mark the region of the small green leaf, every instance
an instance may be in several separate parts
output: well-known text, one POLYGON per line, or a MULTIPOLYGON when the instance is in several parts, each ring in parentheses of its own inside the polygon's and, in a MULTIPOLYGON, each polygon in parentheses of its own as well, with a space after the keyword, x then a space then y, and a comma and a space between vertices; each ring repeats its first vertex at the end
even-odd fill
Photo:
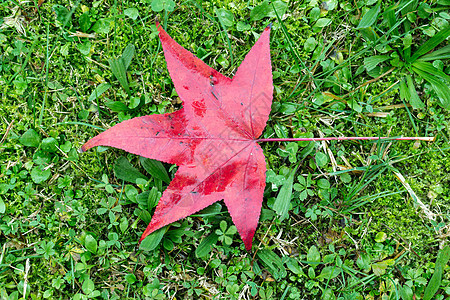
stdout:
POLYGON ((221 26, 230 27, 234 25, 234 17, 233 13, 223 8, 219 8, 221 9, 216 9, 216 11, 215 11, 220 23, 223 25, 221 26))
POLYGON ((356 29, 360 29, 367 28, 373 25, 376 21, 378 17, 380 10, 381 1, 377 1, 379 2, 373 7, 365 14, 364 15, 360 21, 356 29))
POLYGON ((148 178, 136 169, 126 158, 122 156, 117 159, 114 165, 114 172, 117 178, 121 179, 128 182, 135 183, 136 183, 136 179, 141 178, 147 180, 148 180, 148 178))
POLYGON ((41 140, 40 137, 37 132, 33 129, 29 129, 19 138, 19 142, 23 145, 29 147, 38 147, 40 143, 41 140))
POLYGON ((85 238, 85 245, 86 249, 92 253, 96 254, 97 252, 97 242, 93 236, 89 234, 85 238))
POLYGON ((211 234, 204 238, 199 245, 195 251, 195 254, 197 258, 203 258, 207 256, 211 250, 213 245, 217 243, 218 239, 218 235, 214 233, 211 233, 211 234))
POLYGON ((236 29, 239 31, 247 31, 251 29, 251 26, 248 24, 242 21, 239 21, 236 26, 236 29))
POLYGON ((365 57, 364 60, 364 66, 368 72, 375 68, 377 65, 389 59, 389 56, 387 55, 374 55, 376 56, 365 57))
POLYGON ((91 294, 95 289, 95 287, 94 283, 90 278, 86 278, 83 283, 82 286, 82 291, 87 295, 91 294))
POLYGON ((328 157, 325 153, 321 152, 317 152, 315 156, 315 160, 318 167, 323 167, 327 165, 328 163, 328 157))
POLYGON ((128 94, 130 94, 130 91, 127 77, 126 72, 126 67, 125 63, 126 63, 123 57, 120 57, 116 59, 110 59, 109 62, 110 67, 113 74, 128 94))
POLYGON ((410 103, 414 109, 418 109, 423 108, 425 107, 424 103, 421 101, 414 86, 414 84, 411 76, 407 74, 406 78, 407 80, 407 84, 410 96, 410 103))
POLYGON ((444 269, 450 258, 450 246, 446 246, 445 248, 439 251, 436 261, 435 268, 433 275, 430 280, 426 288, 424 293, 423 300, 431 300, 438 290, 440 286, 442 281, 442 277, 444 269))
POLYGON ((88 101, 92 101, 96 99, 109 89, 111 86, 110 84, 106 83, 102 83, 98 85, 91 94, 88 99, 88 101))
POLYGON ((283 220, 288 217, 288 213, 291 201, 292 195, 293 182, 295 173, 296 173, 297 167, 295 167, 290 173, 290 175, 281 188, 279 193, 274 203, 273 208, 280 218, 280 220, 283 220))
POLYGON ((0 198, 0 214, 4 214, 6 210, 6 206, 2 198, 0 198))
POLYGON ((90 20, 90 16, 88 12, 84 12, 79 18, 79 22, 81 31, 85 33, 87 33, 91 27, 92 26, 92 22, 90 20))
POLYGON ((39 184, 45 181, 51 176, 51 172, 50 169, 45 169, 44 166, 37 166, 33 168, 30 174, 32 179, 34 183, 39 184))
POLYGON ((328 18, 322 18, 318 19, 316 23, 313 26, 313 28, 322 28, 327 26, 331 24, 332 20, 328 18))
POLYGON ((250 21, 257 21, 262 19, 268 15, 271 9, 270 4, 269 6, 269 1, 266 0, 259 5, 253 8, 250 13, 250 21))
POLYGON ((170 178, 163 164, 159 161, 147 158, 141 157, 139 159, 141 164, 148 173, 153 177, 161 180, 166 183, 170 183, 170 178))
POLYGON ((139 13, 138 9, 133 7, 134 8, 128 8, 124 10, 124 15, 127 16, 133 20, 136 20, 139 15, 139 13))
POLYGON ((387 234, 384 232, 378 232, 375 237, 375 241, 378 243, 380 243, 384 242, 387 238, 387 234))
POLYGON ((103 18, 101 19, 100 19, 93 25, 92 30, 98 34, 108 34, 111 30, 114 24, 114 23, 111 19, 107 18, 103 18))
POLYGON ((77 44, 77 48, 82 54, 86 56, 90 54, 91 46, 91 45, 90 41, 86 41, 83 43, 77 44))
POLYGON ((155 231, 146 237, 141 243, 139 247, 140 250, 147 251, 151 251, 155 249, 160 243, 167 229, 167 227, 163 227, 155 231))
POLYGON ((307 256, 307 260, 309 263, 313 263, 311 264, 314 268, 320 261, 321 257, 319 252, 316 246, 313 245, 308 251, 307 256))
POLYGON ((268 249, 264 249, 257 252, 257 256, 262 263, 266 266, 268 270, 273 276, 276 280, 279 280, 283 278, 287 275, 287 272, 280 257, 272 251, 268 249))
POLYGON ((125 69, 128 70, 128 68, 134 56, 135 52, 135 46, 132 44, 128 44, 125 48, 122 53, 122 57, 125 69))
POLYGON ((305 41, 304 48, 306 52, 312 52, 314 50, 318 43, 314 37, 310 37, 305 41))
POLYGON ((151 3, 151 9, 156 12, 161 12, 159 11, 165 10, 169 12, 173 11, 175 7, 175 2, 172 0, 153 0, 151 3))
POLYGON ((323 268, 321 272, 316 278, 320 280, 330 280, 336 277, 340 274, 341 274, 342 270, 341 268, 334 266, 327 266, 323 268))
POLYGON ((412 290, 409 286, 405 284, 404 286, 399 289, 399 293, 400 295, 403 300, 412 300, 414 295, 412 290))
POLYGON ((48 137, 43 140, 41 145, 41 149, 44 151, 53 153, 58 151, 58 143, 56 139, 52 137, 48 137))
POLYGON ((111 111, 116 112, 121 112, 130 110, 130 108, 126 105, 123 103, 119 101, 108 101, 110 102, 106 102, 105 104, 111 111))

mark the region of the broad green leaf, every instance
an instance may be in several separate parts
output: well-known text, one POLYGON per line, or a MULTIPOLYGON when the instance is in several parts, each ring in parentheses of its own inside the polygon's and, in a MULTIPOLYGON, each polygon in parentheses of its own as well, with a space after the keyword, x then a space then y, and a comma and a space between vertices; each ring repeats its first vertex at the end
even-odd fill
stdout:
POLYGON ((304 48, 306 52, 312 52, 314 50, 318 43, 314 37, 309 37, 305 42, 304 44, 304 48))
POLYGON ((82 285, 82 289, 85 294, 88 295, 92 293, 95 289, 95 287, 94 283, 90 278, 86 278, 83 283, 82 285))
POLYGON ((76 47, 80 52, 81 53, 86 56, 90 54, 91 46, 92 46, 90 42, 91 41, 86 41, 83 43, 77 44, 76 47))
POLYGON ((439 251, 436 261, 435 268, 433 275, 428 284, 425 290, 423 300, 431 300, 438 290, 441 284, 442 280, 443 271, 446 265, 450 258, 450 246, 446 246, 445 248, 439 251))
POLYGON ((160 243, 167 229, 167 227, 163 227, 155 231, 146 237, 141 243, 139 247, 139 250, 147 251, 151 251, 155 249, 160 243))
POLYGON ((113 19, 105 18, 101 18, 103 19, 100 19, 93 25, 92 30, 97 33, 100 34, 108 34, 111 30, 114 24, 115 23, 111 20, 113 19))
POLYGON ((322 28, 328 26, 330 23, 331 25, 332 20, 328 18, 322 18, 318 19, 316 23, 312 26, 318 28, 322 28))
POLYGON ((156 12, 161 12, 159 11, 165 10, 169 12, 173 11, 175 7, 175 2, 172 0, 153 0, 151 3, 151 9, 156 12))
POLYGON ((280 218, 280 220, 283 220, 288 217, 288 212, 291 200, 293 183, 295 172, 296 174, 297 167, 295 167, 291 172, 288 178, 285 182, 281 188, 279 193, 274 203, 273 208, 280 218))
POLYGON ((262 19, 268 15, 271 10, 271 6, 269 5, 269 1, 264 1, 259 5, 253 8, 250 13, 250 21, 257 21, 262 19))
POLYGON ((290 271, 297 275, 305 275, 302 268, 299 265, 296 259, 292 257, 288 257, 288 260, 286 261, 286 265, 290 271))
POLYGON ((41 145, 41 149, 44 151, 53 153, 58 151, 58 143, 56 139, 52 137, 48 137, 48 138, 43 139, 41 145))
POLYGON ((97 242, 93 236, 89 234, 85 238, 85 245, 86 249, 92 253, 96 254, 97 252, 97 242))
POLYGON ((139 15, 139 12, 137 8, 128 8, 124 10, 124 15, 128 16, 129 17, 133 20, 136 20, 139 15))
POLYGON ((88 12, 84 12, 79 18, 79 23, 81 31, 87 33, 90 28, 91 28, 92 24, 92 23, 90 20, 90 16, 88 12))
POLYGON ((221 26, 230 27, 234 25, 234 17, 233 13, 223 8, 219 8, 221 9, 216 9, 216 11, 215 11, 220 23, 223 25, 221 26))
POLYGON ((128 44, 123 51, 122 56, 123 61, 125 69, 126 70, 127 70, 135 53, 135 46, 132 44, 128 44))
POLYGON ((6 210, 6 206, 2 198, 0 198, 0 214, 4 214, 6 210))
POLYGON ((412 67, 413 71, 430 83, 438 96, 441 102, 442 106, 446 109, 450 109, 450 90, 449 86, 440 81, 440 80, 432 75, 429 74, 418 69, 419 68, 412 67))
POLYGON ((19 142, 23 145, 29 147, 38 147, 40 143, 41 140, 39 134, 33 129, 29 129, 19 138, 19 142))
POLYGON ((242 21, 238 21, 240 22, 237 22, 236 27, 238 31, 246 31, 251 29, 251 25, 248 24, 242 21))
POLYGON ((108 108, 114 112, 116 112, 127 111, 131 109, 126 105, 120 101, 108 101, 110 102, 106 102, 105 104, 108 108))
POLYGON ((141 164, 148 173, 153 177, 161 180, 166 183, 170 183, 170 178, 163 164, 159 161, 143 157, 139 158, 141 164))
POLYGON ((30 174, 32 179, 34 183, 39 184, 45 181, 49 178, 51 174, 51 170, 49 169, 47 169, 43 166, 37 166, 32 169, 30 174))
POLYGON ((317 266, 318 263, 320 263, 320 259, 321 259, 320 253, 315 245, 313 245, 308 251, 307 256, 307 260, 309 264, 310 262, 313 267, 317 266))
POLYGON ((446 40, 450 35, 450 26, 440 31, 431 38, 428 40, 418 48, 412 56, 410 61, 415 61, 416 59, 432 50, 442 42, 446 40))
POLYGON ((342 271, 342 269, 336 266, 327 266, 323 268, 321 272, 316 278, 320 280, 330 280, 338 276, 342 271))
POLYGON ((325 153, 321 152, 317 152, 315 156, 316 165, 321 168, 322 167, 326 166, 328 163, 328 157, 325 153))
POLYGON ((402 300, 412 300, 413 298, 413 292, 411 288, 407 285, 405 284, 404 286, 399 289, 399 293, 401 296, 402 300))
POLYGON ((136 169, 126 158, 122 156, 117 159, 114 165, 114 172, 116 177, 122 180, 133 183, 136 183, 136 179, 140 178, 145 179, 147 180, 148 178, 136 169))
POLYGON ((126 71, 125 62, 123 58, 124 57, 120 57, 116 59, 110 59, 109 62, 110 67, 113 74, 117 79, 121 85, 126 91, 129 95, 130 93, 128 81, 126 74, 126 71))
POLYGON ((360 21, 356 29, 359 29, 371 27, 376 21, 378 17, 380 10, 381 1, 380 1, 365 14, 364 15, 360 21))
POLYGON ((287 272, 280 257, 272 251, 267 249, 264 249, 257 252, 257 255, 261 262, 266 266, 268 270, 273 276, 276 280, 279 280, 283 278, 287 275, 287 272))
POLYGON ((389 59, 389 56, 387 55, 374 55, 376 56, 365 57, 364 60, 364 67, 365 67, 367 71, 371 71, 373 69, 379 64, 389 59))
POLYGON ((278 1, 273 1, 270 5, 270 10, 267 15, 269 17, 271 17, 276 18, 277 14, 281 19, 287 10, 288 3, 280 0, 278 1))
POLYGON ((111 86, 110 84, 106 83, 102 83, 98 85, 91 94, 88 99, 88 101, 92 101, 96 99, 109 89, 111 86))
POLYGON ((411 76, 409 75, 406 76, 408 89, 409 91, 410 97, 409 101, 413 108, 416 109, 424 108, 425 106, 423 102, 420 99, 414 86, 414 83, 411 76))
POLYGON ((203 258, 207 256, 211 250, 213 245, 217 243, 218 239, 218 235, 214 233, 211 233, 211 234, 204 238, 196 249, 195 252, 196 257, 199 258, 203 258))

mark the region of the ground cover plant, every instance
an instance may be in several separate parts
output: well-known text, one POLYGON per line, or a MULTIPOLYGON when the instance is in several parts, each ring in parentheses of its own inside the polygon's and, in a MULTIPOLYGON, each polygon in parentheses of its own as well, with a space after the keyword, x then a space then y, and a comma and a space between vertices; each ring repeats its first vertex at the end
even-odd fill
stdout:
POLYGON ((147 299, 318 299, 444 299, 450 295, 447 239, 449 235, 449 90, 448 1, 338 1, 244 1, 179 2, 155 1, 51 1, 9 1, 0 3, 0 42, 2 62, 0 66, 2 126, 0 192, 0 293, 2 298, 147 299), (178 169, 174 166, 104 147, 81 154, 77 150, 91 137, 120 122, 143 115, 169 113, 181 109, 181 102, 167 71, 154 20, 158 18, 171 36, 210 66, 230 78, 268 23, 273 22, 270 39, 274 96, 270 117, 261 138, 344 136, 433 136, 434 142, 365 141, 353 142, 277 142, 261 144, 267 163, 266 182, 259 226, 256 230, 252 252, 246 251, 222 201, 153 233, 138 247, 137 240, 149 222, 159 199, 178 169))

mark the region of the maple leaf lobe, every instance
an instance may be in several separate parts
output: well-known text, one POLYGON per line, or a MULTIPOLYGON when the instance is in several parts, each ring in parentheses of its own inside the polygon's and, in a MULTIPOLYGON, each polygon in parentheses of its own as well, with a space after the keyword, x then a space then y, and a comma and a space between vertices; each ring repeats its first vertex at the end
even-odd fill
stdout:
POLYGON ((162 195, 151 221, 141 237, 140 241, 153 231, 194 213, 214 203, 223 199, 243 241, 247 250, 251 249, 252 241, 258 223, 263 197, 266 167, 263 151, 256 141, 264 129, 270 111, 273 90, 269 43, 270 26, 266 28, 239 67, 234 77, 230 79, 207 65, 177 43, 157 24, 168 69, 176 90, 183 103, 183 108, 173 113, 138 117, 118 124, 88 141, 81 149, 85 150, 99 145, 116 147, 138 155, 174 164, 179 166, 174 178, 162 195))

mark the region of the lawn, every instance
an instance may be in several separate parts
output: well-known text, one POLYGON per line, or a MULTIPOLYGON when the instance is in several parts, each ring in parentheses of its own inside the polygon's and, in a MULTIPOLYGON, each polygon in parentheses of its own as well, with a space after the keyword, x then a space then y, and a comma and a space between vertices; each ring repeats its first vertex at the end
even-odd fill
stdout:
POLYGON ((82 1, 9 0, 0 2, 0 77, 1 89, 0 116, 0 299, 448 299, 450 295, 450 157, 450 27, 449 0, 425 1, 410 0, 244 1, 103 0, 82 1), (79 150, 85 142, 114 125, 135 117, 176 112, 183 106, 169 74, 155 21, 178 43, 225 76, 232 77, 265 28, 271 24, 270 47, 274 93, 270 115, 260 139, 330 137, 431 137, 433 141, 400 141, 391 139, 368 141, 275 141, 261 143, 267 167, 263 204, 251 251, 247 251, 223 200, 150 234, 140 245, 138 241, 150 221, 160 198, 179 167, 101 145, 83 153, 79 150))

